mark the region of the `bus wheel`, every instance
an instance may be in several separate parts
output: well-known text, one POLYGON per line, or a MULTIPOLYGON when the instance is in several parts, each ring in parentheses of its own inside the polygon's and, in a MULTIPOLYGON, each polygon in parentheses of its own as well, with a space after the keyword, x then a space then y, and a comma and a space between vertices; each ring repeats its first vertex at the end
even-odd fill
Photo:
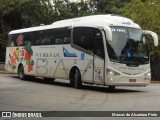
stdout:
POLYGON ((25 76, 24 72, 24 68, 23 65, 20 65, 18 69, 18 75, 19 79, 24 80, 26 76, 25 76))
POLYGON ((78 69, 76 69, 74 77, 75 88, 78 89, 82 87, 82 84, 81 77, 80 73, 78 69))
POLYGON ((109 86, 109 90, 114 90, 115 88, 115 86, 109 86))

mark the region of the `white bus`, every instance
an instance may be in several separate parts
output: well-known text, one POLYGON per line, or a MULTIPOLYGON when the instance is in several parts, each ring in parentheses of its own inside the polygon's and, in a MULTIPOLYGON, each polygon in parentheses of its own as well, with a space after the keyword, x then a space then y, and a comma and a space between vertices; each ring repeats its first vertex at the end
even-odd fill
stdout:
POLYGON ((146 39, 145 38, 145 34, 150 34, 154 41, 154 45, 158 47, 158 39, 157 34, 151 31, 146 30, 142 30, 140 26, 129 19, 121 16, 106 14, 108 15, 97 15, 82 17, 71 19, 63 20, 55 22, 53 24, 11 31, 8 37, 8 42, 7 46, 6 53, 5 69, 10 72, 17 73, 20 79, 25 79, 26 76, 39 76, 44 78, 53 79, 67 79, 71 82, 69 83, 76 88, 80 88, 83 83, 100 85, 109 86, 109 88, 115 88, 115 86, 147 86, 149 83, 151 78, 150 65, 150 61, 149 52, 146 39))

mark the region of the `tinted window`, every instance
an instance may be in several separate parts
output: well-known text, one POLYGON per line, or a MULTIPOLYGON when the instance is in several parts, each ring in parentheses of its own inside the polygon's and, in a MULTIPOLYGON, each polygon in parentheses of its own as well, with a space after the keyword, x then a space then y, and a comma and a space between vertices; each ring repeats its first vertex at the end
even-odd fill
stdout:
POLYGON ((30 45, 45 45, 62 44, 68 44, 70 43, 71 35, 71 29, 67 28, 57 28, 55 29, 45 30, 35 31, 31 32, 21 33, 10 35, 8 37, 8 41, 7 46, 23 46, 27 44, 30 45))
POLYGON ((24 45, 34 45, 35 39, 34 32, 26 32, 28 33, 23 33, 24 39, 23 37, 24 43, 24 45))
POLYGON ((73 37, 73 43, 76 44, 76 45, 81 47, 87 50, 93 51, 93 47, 94 43, 93 37, 94 29, 93 28, 85 27, 76 27, 78 28, 74 28, 73 37))
POLYGON ((10 47, 13 40, 12 39, 12 35, 10 35, 8 36, 7 47, 10 47))
POLYGON ((32 33, 21 33, 17 34, 9 35, 8 40, 7 46, 23 46, 27 44, 32 45, 33 45, 34 39, 34 37, 32 33))
POLYGON ((52 30, 40 30, 42 31, 38 31, 34 33, 35 37, 35 45, 50 45, 51 44, 52 36, 52 30))
POLYGON ((100 57, 104 58, 104 51, 103 40, 101 31, 99 29, 88 27, 76 27, 75 29, 74 27, 73 38, 73 43, 80 47, 85 49, 86 50, 93 52, 94 52, 94 54, 100 57))
POLYGON ((35 42, 36 40, 35 44, 38 45, 47 45, 62 44, 66 44, 70 43, 71 30, 67 28, 57 28, 59 29, 44 30, 35 32, 35 42))
POLYGON ((94 29, 94 54, 102 58, 104 58, 104 47, 102 35, 100 30, 96 29, 94 29))
POLYGON ((70 43, 71 35, 71 29, 65 28, 60 28, 58 29, 54 29, 53 34, 53 39, 52 43, 55 44, 66 44, 70 43))
POLYGON ((7 46, 10 46, 8 47, 13 46, 19 46, 23 45, 23 35, 19 34, 11 34, 10 36, 9 34, 7 46))

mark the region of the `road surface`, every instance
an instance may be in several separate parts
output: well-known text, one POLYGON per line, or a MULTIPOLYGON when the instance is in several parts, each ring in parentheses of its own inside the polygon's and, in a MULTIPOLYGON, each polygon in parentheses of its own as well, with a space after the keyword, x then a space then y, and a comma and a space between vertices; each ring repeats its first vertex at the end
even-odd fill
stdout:
MULTIPOLYGON (((37 78, 25 80, 19 80, 17 75, 11 74, 0 74, 0 111, 160 111, 160 83, 152 83, 146 87, 116 87, 115 91, 111 91, 106 87, 96 86, 84 85, 83 89, 76 89, 69 86, 69 81, 65 80, 56 80, 53 82, 47 82, 41 78, 37 78)), ((100 118, 95 117, 93 118, 85 118, 89 120, 94 119, 106 119, 102 117, 100 118)), ((134 117, 135 118, 126 118, 130 120, 135 119, 139 119, 134 117)), ((64 118, 70 120, 75 118, 64 118)), ((145 117, 141 117, 141 119, 146 119, 145 117)), ((151 119, 160 119, 156 117, 151 119)), ((63 117, 56 119, 64 119, 63 117)), ((76 119, 83 119, 81 117, 76 119)), ((47 119, 53 119, 52 117, 47 119)), ((117 117, 113 119, 118 119, 117 117)), ((14 117, 10 119, 15 119, 14 117)))

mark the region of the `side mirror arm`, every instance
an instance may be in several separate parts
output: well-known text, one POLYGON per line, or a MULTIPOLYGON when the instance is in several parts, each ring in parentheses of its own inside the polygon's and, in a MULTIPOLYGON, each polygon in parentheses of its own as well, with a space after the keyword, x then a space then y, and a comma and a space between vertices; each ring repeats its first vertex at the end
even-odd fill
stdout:
POLYGON ((112 30, 109 26, 105 26, 104 29, 106 37, 106 38, 108 41, 112 41, 112 30))
POLYGON ((143 30, 143 33, 146 34, 151 35, 154 41, 154 46, 158 46, 158 37, 156 33, 148 30, 143 30))

